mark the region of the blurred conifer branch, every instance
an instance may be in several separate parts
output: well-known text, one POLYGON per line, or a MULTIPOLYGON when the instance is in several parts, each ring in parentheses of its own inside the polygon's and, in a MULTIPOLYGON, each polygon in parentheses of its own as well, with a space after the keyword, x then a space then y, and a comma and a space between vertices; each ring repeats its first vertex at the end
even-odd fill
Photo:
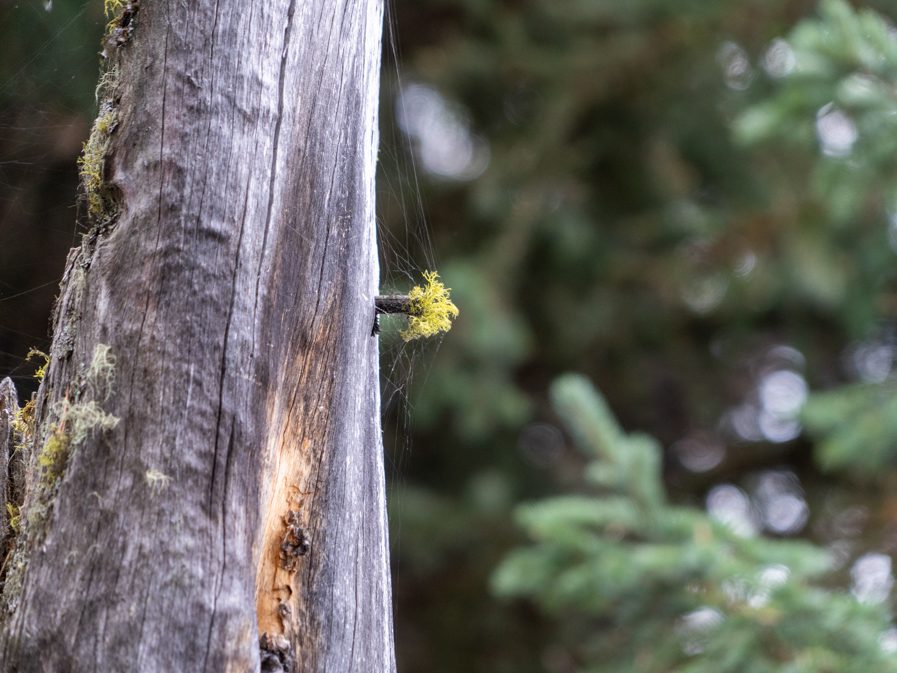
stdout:
POLYGON ((831 391, 811 395, 802 412, 802 420, 812 435, 818 439, 816 446, 816 460, 823 469, 847 471, 855 475, 866 477, 880 475, 882 469, 894 464, 897 459, 897 391, 891 381, 885 383, 848 385, 831 391))
POLYGON ((868 203, 880 191, 884 193, 886 207, 894 208, 897 194, 897 118, 893 113, 897 105, 897 42, 892 24, 873 10, 856 10, 843 0, 822 0, 817 17, 800 22, 777 47, 787 53, 790 67, 766 68, 771 88, 760 100, 746 109, 734 122, 735 137, 747 144, 771 141, 818 149, 824 158, 813 165, 812 186, 817 196, 825 203, 828 218, 834 222, 851 220, 862 214, 868 203))
MULTIPOLYGON (((850 226, 851 243, 842 249, 854 291, 842 296, 842 310, 854 332, 863 337, 880 309, 893 295, 891 278, 897 241, 897 39, 894 25, 874 10, 854 8, 843 0, 822 0, 817 17, 800 22, 777 48, 788 50, 792 67, 770 74, 771 86, 762 99, 746 109, 734 123, 735 136, 749 145, 766 141, 788 142, 817 150, 820 156, 812 163, 811 189, 824 211, 814 217, 813 228, 838 238, 850 226)), ((861 382, 811 396, 801 415, 806 428, 817 439, 816 460, 825 469, 840 469, 867 477, 897 462, 897 404, 893 379, 878 377, 878 382, 861 382)), ((893 361, 893 345, 879 344, 890 349, 893 361)))
POLYGON ((554 404, 578 445, 591 460, 587 473, 599 492, 552 498, 518 508, 518 521, 534 542, 513 552, 494 574, 494 589, 501 595, 529 598, 560 622, 558 631, 565 647, 583 671, 638 671, 642 673, 865 672, 897 671, 897 658, 881 644, 892 627, 882 605, 862 603, 846 592, 828 589, 819 584, 833 565, 826 551, 810 544, 740 535, 697 508, 673 506, 665 497, 661 481, 659 444, 652 437, 623 434, 600 394, 581 376, 564 376, 553 387, 554 404))

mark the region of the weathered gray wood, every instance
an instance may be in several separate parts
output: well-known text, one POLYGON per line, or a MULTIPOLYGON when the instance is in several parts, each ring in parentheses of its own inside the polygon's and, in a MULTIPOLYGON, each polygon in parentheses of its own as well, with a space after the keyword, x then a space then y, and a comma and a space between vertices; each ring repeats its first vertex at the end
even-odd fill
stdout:
POLYGON ((39 395, 23 531, 3 596, 10 610, 0 638, 0 671, 237 672, 294 668, 298 671, 369 672, 394 671, 388 551, 379 409, 377 342, 370 334, 377 283, 373 188, 375 157, 382 0, 192 0, 185 2, 142 0, 125 8, 106 45, 111 68, 101 91, 101 113, 110 114, 96 145, 105 155, 100 196, 82 247, 70 256, 55 317, 52 359, 39 395), (290 644, 279 652, 258 651, 262 632, 267 643, 290 644), (307 554, 291 532, 307 537, 307 554))
POLYGON ((15 450, 15 439, 13 427, 15 415, 18 410, 18 400, 16 391, 13 381, 8 377, 0 380, 0 568, 7 556, 8 550, 7 542, 10 534, 10 518, 6 505, 10 500, 12 488, 10 476, 10 460, 15 450))

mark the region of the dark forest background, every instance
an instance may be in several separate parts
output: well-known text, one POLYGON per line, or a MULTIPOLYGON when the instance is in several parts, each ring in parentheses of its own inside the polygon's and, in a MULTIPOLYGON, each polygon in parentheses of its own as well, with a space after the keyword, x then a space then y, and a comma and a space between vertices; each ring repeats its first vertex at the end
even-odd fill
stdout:
MULTIPOLYGON (((897 549, 897 406, 893 372, 897 335, 897 8, 888 2, 639 0, 395 0, 385 25, 379 187, 383 288, 405 290, 426 270, 438 269, 462 312, 453 330, 437 343, 401 343, 395 319, 384 319, 383 372, 400 670, 445 673, 667 671, 897 671, 897 631, 892 627, 893 559, 897 549)), ((94 115, 103 3, 62 0, 6 2, 0 6, 0 374, 12 374, 23 398, 36 388, 27 351, 47 348, 49 316, 67 250, 77 242, 83 209, 75 161, 94 115)))

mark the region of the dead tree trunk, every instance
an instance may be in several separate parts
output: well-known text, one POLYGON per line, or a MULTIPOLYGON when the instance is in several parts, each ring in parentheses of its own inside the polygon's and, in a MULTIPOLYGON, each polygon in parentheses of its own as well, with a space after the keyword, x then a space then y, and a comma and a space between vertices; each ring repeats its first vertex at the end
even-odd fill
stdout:
POLYGON ((380 0, 212 0, 105 2, 114 15, 105 42, 106 67, 98 92, 100 111, 81 161, 90 231, 69 258, 56 311, 50 364, 36 401, 19 450, 28 454, 22 515, 4 567, 5 620, 0 638, 0 670, 13 672, 152 671, 230 672, 292 670, 371 673, 394 670, 390 589, 379 410, 377 341, 371 335, 377 280, 373 192, 382 7, 380 0))

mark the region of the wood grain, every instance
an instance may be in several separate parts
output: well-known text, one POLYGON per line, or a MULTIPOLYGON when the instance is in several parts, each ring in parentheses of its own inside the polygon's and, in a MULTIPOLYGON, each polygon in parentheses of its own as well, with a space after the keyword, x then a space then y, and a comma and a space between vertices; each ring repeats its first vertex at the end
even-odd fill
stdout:
MULTIPOLYGON (((296 671, 370 672, 395 671, 379 402, 377 340, 370 335, 378 280, 374 216, 374 182, 382 9, 380 0, 142 1, 129 22, 129 35, 108 52, 118 78, 113 101, 117 118, 105 164, 105 179, 122 204, 117 218, 94 227, 69 260, 54 321, 53 359, 38 398, 37 455, 53 428, 67 428, 59 410, 61 401, 95 402, 120 420, 111 432, 94 432, 70 451, 45 524, 29 529, 22 585, 0 637, 2 671, 259 671, 261 632, 286 637, 296 671), (309 537, 309 550, 287 571, 279 553, 291 511, 309 537), (109 345, 115 361, 114 384, 105 399, 91 383, 91 360, 99 344, 109 345)), ((46 478, 32 461, 28 499, 46 478)), ((266 657, 266 671, 280 664, 266 657)))

